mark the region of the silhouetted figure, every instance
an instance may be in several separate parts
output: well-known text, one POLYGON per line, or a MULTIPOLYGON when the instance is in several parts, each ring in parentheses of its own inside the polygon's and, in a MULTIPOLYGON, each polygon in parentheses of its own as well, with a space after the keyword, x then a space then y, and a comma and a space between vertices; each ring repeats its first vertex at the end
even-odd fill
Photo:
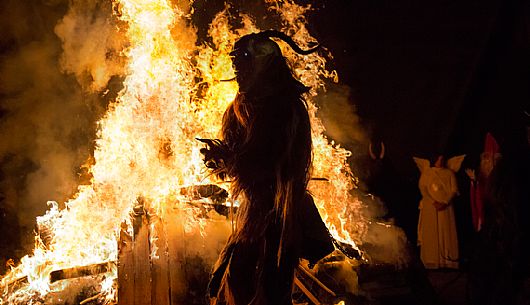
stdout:
POLYGON ((307 54, 315 50, 303 51, 288 37, 282 33, 274 31, 266 31, 261 33, 245 35, 236 42, 232 54, 239 90, 235 99, 224 114, 220 140, 200 140, 208 144, 208 149, 202 149, 206 166, 221 178, 231 180, 232 197, 240 203, 237 215, 235 231, 231 235, 215 266, 209 286, 210 304, 248 305, 281 305, 292 304, 291 297, 294 270, 302 256, 314 263, 334 249, 328 232, 311 197, 306 190, 309 177, 312 144, 309 116, 302 95, 308 89, 293 77, 278 45, 268 37, 275 37, 284 40, 298 53, 307 54))
POLYGON ((472 304, 491 305, 505 305, 518 304, 517 299, 521 290, 524 277, 528 275, 528 252, 524 245, 528 243, 528 210, 529 198, 528 194, 529 178, 529 151, 527 146, 513 145, 512 140, 505 140, 506 147, 499 145, 502 156, 495 161, 487 180, 483 194, 483 199, 484 220, 475 240, 470 263, 469 286, 469 294, 472 304))
POLYGON ((370 141, 368 148, 368 155, 370 159, 367 160, 368 166, 368 171, 365 182, 367 186, 369 192, 379 197, 385 201, 386 190, 387 182, 389 182, 384 179, 387 178, 388 173, 386 173, 385 146, 383 141, 379 141, 375 142, 370 141))
POLYGON ((489 133, 487 132, 484 146, 484 150, 480 156, 480 163, 478 173, 471 169, 464 170, 470 179, 470 195, 471 211, 473 227, 475 232, 479 232, 481 230, 484 223, 484 198, 488 191, 490 175, 494 167, 501 157, 498 144, 494 137, 489 133))

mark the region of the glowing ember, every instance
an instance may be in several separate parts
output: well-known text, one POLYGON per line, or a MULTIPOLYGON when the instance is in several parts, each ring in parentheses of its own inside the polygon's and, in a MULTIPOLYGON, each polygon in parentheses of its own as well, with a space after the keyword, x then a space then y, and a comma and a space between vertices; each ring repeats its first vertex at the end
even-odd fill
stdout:
MULTIPOLYGON (((43 241, 38 235, 34 252, 23 258, 21 264, 3 278, 1 284, 5 300, 10 303, 29 296, 46 294, 65 287, 50 284, 49 277, 53 270, 117 261, 117 235, 124 221, 131 232, 130 210, 140 202, 163 218, 162 209, 172 204, 182 212, 185 232, 200 232, 205 220, 197 216, 198 210, 186 204, 180 189, 187 186, 216 182, 206 176, 199 151, 201 145, 195 138, 215 138, 220 127, 222 114, 237 92, 237 83, 219 81, 233 76, 229 51, 239 36, 258 30, 249 16, 242 16, 242 28, 232 29, 226 10, 218 14, 213 21, 208 32, 212 45, 198 44, 194 28, 190 26, 191 4, 181 8, 166 0, 115 0, 114 7, 129 45, 122 53, 127 57, 127 75, 124 81, 124 88, 99 124, 97 146, 94 152, 94 163, 90 169, 92 180, 90 185, 80 186, 77 193, 61 211, 56 203, 50 203, 50 210, 37 220, 39 227, 48 232, 49 240, 43 241), (10 287, 24 277, 28 284, 13 292, 10 287)), ((311 99, 325 88, 324 78, 336 80, 336 72, 326 70, 326 59, 331 57, 323 51, 307 56, 300 56, 285 48, 284 53, 289 59, 299 79, 312 89, 307 99, 313 128, 314 158, 313 176, 327 179, 311 181, 310 187, 321 213, 333 235, 340 240, 351 244, 360 243, 367 226, 360 213, 360 202, 349 193, 354 186, 354 178, 346 162, 350 152, 327 140, 323 134, 324 127, 316 115, 317 109, 311 99)), ((308 9, 289 1, 268 1, 267 5, 280 16, 282 23, 280 30, 290 35, 300 46, 308 48, 317 42, 306 30, 304 15, 308 9)), ((109 301, 115 298, 115 268, 110 269, 101 285, 101 292, 109 301)))

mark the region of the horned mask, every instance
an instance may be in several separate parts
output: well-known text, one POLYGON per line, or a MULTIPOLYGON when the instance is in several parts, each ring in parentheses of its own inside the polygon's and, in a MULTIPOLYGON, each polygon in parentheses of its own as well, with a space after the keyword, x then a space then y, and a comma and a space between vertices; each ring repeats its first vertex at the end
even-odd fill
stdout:
POLYGON ((288 36, 281 32, 273 30, 269 30, 261 32, 249 34, 241 37, 234 45, 233 51, 229 54, 233 57, 233 64, 236 75, 236 79, 239 85, 240 92, 247 93, 258 91, 257 88, 264 90, 271 89, 266 87, 273 85, 276 86, 278 81, 281 81, 286 76, 282 75, 289 71, 281 52, 280 48, 277 43, 269 38, 277 38, 282 40, 288 44, 294 51, 300 54, 305 55, 315 52, 319 46, 307 50, 303 50, 288 36))

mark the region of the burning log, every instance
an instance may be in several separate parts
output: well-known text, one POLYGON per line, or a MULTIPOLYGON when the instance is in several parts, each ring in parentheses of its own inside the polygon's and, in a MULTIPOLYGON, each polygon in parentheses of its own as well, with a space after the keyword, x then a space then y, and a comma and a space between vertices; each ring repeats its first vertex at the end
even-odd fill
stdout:
MULTIPOLYGON (((3 291, 5 295, 9 294, 23 286, 27 284, 28 282, 28 277, 26 276, 22 276, 14 278, 7 280, 3 279, 0 283, 0 291, 3 291)), ((0 305, 2 302, 2 297, 0 294, 0 305)))
MULTIPOLYGON (((107 262, 101 263, 62 269, 55 270, 51 272, 49 277, 50 283, 54 283, 58 281, 90 276, 96 276, 100 274, 106 273, 111 271, 116 262, 111 261, 107 262)), ((28 276, 21 276, 5 282, 0 286, 2 290, 11 291, 15 291, 19 288, 23 286, 28 284, 28 276)))
POLYGON ((92 276, 111 271, 112 267, 116 262, 104 262, 106 263, 92 264, 92 265, 76 267, 52 271, 50 274, 50 283, 58 282, 56 281, 88 276, 92 276))

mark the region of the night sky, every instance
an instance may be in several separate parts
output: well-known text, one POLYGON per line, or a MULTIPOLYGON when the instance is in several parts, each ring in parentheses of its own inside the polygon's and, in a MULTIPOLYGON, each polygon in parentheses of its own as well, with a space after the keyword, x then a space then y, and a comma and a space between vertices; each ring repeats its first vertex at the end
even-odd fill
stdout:
MULTIPOLYGON (((527 128, 530 124, 530 7, 529 1, 418 1, 414 0, 396 1, 363 0, 359 1, 330 1, 325 4, 316 4, 312 25, 317 37, 333 52, 341 81, 352 88, 351 101, 356 107, 362 126, 373 141, 383 140, 386 148, 385 167, 377 181, 386 185, 373 191, 379 191, 401 226, 405 229, 411 240, 415 240, 415 229, 417 218, 417 203, 420 197, 417 188, 418 171, 411 156, 417 156, 433 160, 438 155, 449 157, 462 154, 467 155, 462 168, 476 167, 482 150, 486 132, 492 132, 507 156, 528 160, 527 128)), ((469 228, 469 210, 467 198, 467 178, 462 171, 458 175, 460 191, 459 205, 455 210, 463 243, 467 241, 469 228)))
POLYGON ((352 101, 358 108, 358 113, 374 135, 387 142, 388 154, 406 174, 412 163, 404 164, 413 155, 432 157, 436 154, 450 155, 481 152, 484 131, 491 131, 498 135, 501 142, 513 131, 524 128, 529 119, 523 112, 529 112, 530 54, 530 11, 528 1, 371 1, 346 1, 341 5, 336 0, 322 6, 314 23, 318 38, 323 40, 335 56, 337 68, 342 81, 353 88, 352 101))

